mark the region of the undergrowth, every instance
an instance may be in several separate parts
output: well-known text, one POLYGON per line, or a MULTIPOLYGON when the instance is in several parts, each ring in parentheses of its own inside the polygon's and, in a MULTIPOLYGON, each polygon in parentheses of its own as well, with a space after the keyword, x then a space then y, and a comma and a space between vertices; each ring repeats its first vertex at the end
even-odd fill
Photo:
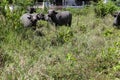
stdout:
POLYGON ((58 80, 115 80, 120 79, 120 58, 119 60, 120 54, 120 34, 119 30, 114 28, 112 25, 113 21, 113 17, 109 14, 105 14, 104 18, 98 17, 96 17, 96 13, 94 12, 94 8, 92 6, 81 9, 66 9, 72 12, 73 16, 72 25, 71 27, 63 26, 56 27, 51 24, 44 21, 39 21, 37 24, 37 29, 38 30, 34 31, 31 29, 27 29, 22 26, 19 22, 19 17, 25 12, 24 8, 23 11, 17 10, 13 13, 11 12, 7 12, 6 15, 7 17, 3 16, 1 12, 0 19, 0 79, 3 80, 58 80))

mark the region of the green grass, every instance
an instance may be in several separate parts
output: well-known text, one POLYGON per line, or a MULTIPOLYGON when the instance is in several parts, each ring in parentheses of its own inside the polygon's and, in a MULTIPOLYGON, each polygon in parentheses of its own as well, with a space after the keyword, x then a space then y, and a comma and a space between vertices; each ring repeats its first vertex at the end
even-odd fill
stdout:
POLYGON ((46 24, 48 23, 44 21, 39 21, 38 23, 37 30, 35 31, 28 29, 23 28, 23 26, 19 24, 19 19, 15 19, 20 17, 20 13, 18 16, 19 11, 13 14, 15 15, 11 16, 13 15, 7 15, 10 17, 3 18, 3 16, 0 16, 4 19, 2 21, 0 18, 0 56, 0 80, 54 80, 111 80, 120 79, 119 70, 120 72, 120 58, 119 60, 120 54, 120 31, 112 26, 113 21, 113 17, 109 14, 107 15, 103 18, 96 18, 94 11, 94 9, 90 7, 90 8, 81 9, 79 13, 77 8, 75 13, 74 14, 75 10, 71 9, 73 10, 73 17, 71 29, 70 27, 62 26, 60 26, 56 28, 50 24, 46 24), (42 36, 39 34, 43 34, 42 36))

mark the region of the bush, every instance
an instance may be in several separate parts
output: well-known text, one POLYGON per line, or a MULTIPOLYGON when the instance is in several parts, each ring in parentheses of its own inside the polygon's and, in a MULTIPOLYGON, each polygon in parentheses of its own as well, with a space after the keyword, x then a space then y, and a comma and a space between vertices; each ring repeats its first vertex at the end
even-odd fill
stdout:
POLYGON ((118 0, 116 2, 115 0, 115 4, 118 6, 120 6, 120 1, 118 0))
POLYGON ((4 65, 12 62, 14 61, 14 60, 12 56, 6 53, 5 52, 4 50, 0 49, 0 68, 6 66, 4 65))
POLYGON ((101 17, 103 17, 107 15, 107 14, 111 14, 115 11, 117 10, 117 6, 112 2, 109 2, 105 4, 101 1, 99 3, 98 1, 96 8, 95 6, 95 10, 96 16, 101 17))
POLYGON ((84 6, 84 8, 67 8, 62 10, 68 10, 69 11, 74 15, 85 15, 85 17, 88 13, 88 11, 89 13, 92 7, 88 6, 84 6))
POLYGON ((54 45, 60 45, 71 41, 73 37, 73 32, 70 28, 65 26, 66 27, 63 26, 59 28, 56 34, 56 38, 55 36, 51 41, 51 44, 54 45))
POLYGON ((57 41, 61 43, 69 42, 70 40, 73 36, 73 32, 68 28, 64 28, 66 27, 62 28, 58 31, 57 37, 57 41))
POLYGON ((71 12, 72 14, 77 15, 80 13, 80 9, 78 8, 74 9, 76 8, 67 8, 63 9, 63 11, 66 10, 71 12))

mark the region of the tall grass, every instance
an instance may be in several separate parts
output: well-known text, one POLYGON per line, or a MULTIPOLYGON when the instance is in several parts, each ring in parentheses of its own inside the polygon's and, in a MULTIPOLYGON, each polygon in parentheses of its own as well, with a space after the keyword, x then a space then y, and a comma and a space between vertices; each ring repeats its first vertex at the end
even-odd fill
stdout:
POLYGON ((83 9, 67 9, 72 12, 73 16, 72 25, 70 28, 66 26, 60 26, 56 28, 56 27, 44 21, 39 21, 38 24, 36 32, 30 29, 25 29, 19 22, 19 17, 26 11, 22 11, 18 10, 11 14, 11 12, 7 12, 7 17, 4 17, 1 13, 0 17, 2 17, 0 20, 0 75, 0 79, 3 80, 37 80, 111 80, 120 79, 119 73, 120 67, 119 59, 120 53, 119 49, 120 47, 120 31, 112 27, 113 17, 109 14, 107 14, 104 18, 96 17, 95 15, 96 15, 93 7, 87 7, 83 9))

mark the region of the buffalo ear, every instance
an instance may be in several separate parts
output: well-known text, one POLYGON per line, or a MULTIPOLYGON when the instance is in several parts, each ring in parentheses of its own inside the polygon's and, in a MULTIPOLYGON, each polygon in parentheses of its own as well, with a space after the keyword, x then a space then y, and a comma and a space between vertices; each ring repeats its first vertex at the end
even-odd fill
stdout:
POLYGON ((32 15, 30 15, 26 18, 31 19, 32 19, 32 15))
POLYGON ((117 17, 117 14, 112 15, 115 17, 117 17))
POLYGON ((40 19, 38 20, 43 19, 44 19, 45 15, 42 13, 38 14, 37 15, 37 19, 40 19))
POLYGON ((48 13, 48 17, 52 17, 49 15, 48 13))
POLYGON ((117 17, 120 13, 118 10, 117 12, 115 12, 113 13, 113 17, 117 17))
POLYGON ((53 10, 53 13, 56 14, 57 14, 57 12, 53 10))
POLYGON ((114 13, 113 16, 113 17, 117 17, 118 13, 114 13))
POLYGON ((40 19, 40 14, 38 14, 36 15, 37 19, 40 19))

